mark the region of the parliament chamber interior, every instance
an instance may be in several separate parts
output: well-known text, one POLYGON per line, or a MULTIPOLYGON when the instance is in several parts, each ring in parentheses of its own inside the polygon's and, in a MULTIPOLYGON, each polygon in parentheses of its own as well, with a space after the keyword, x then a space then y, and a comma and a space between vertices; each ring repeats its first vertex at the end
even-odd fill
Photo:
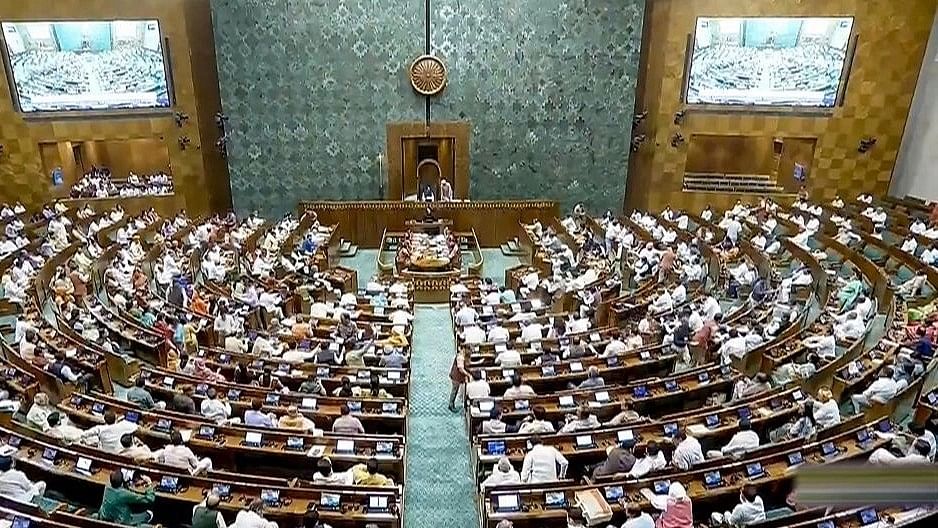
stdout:
POLYGON ((935 526, 938 521, 938 358, 938 179, 934 174, 938 96, 938 0, 876 1, 834 0, 494 0, 458 1, 238 0, 32 0, 0 4, 0 372, 0 528, 721 528, 878 528, 935 526))

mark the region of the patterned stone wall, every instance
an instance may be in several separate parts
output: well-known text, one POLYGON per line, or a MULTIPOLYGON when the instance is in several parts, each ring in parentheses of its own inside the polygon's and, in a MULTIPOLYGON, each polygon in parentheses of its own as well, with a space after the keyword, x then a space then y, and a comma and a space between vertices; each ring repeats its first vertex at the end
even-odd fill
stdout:
MULTIPOLYGON (((231 132, 229 159, 234 206, 274 213, 290 210, 299 199, 350 199, 379 197, 377 157, 384 150, 386 122, 424 120, 425 100, 412 92, 405 71, 424 48, 424 2, 417 0, 212 0, 222 99, 231 132)), ((635 83, 637 74, 644 0, 482 0, 469 4, 455 0, 431 0, 432 49, 449 65, 450 81, 445 93, 431 105, 432 120, 469 120, 472 125, 470 181, 472 198, 556 198, 568 205, 583 198, 596 207, 618 207, 624 193, 635 83)))

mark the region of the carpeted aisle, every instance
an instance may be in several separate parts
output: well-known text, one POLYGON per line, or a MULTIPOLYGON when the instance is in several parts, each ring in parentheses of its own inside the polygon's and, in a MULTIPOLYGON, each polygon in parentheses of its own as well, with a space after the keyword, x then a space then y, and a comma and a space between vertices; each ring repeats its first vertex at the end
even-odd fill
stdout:
POLYGON ((405 528, 472 527, 478 524, 474 503, 475 494, 469 465, 469 447, 462 414, 448 412, 447 400, 451 388, 448 375, 455 349, 451 316, 448 305, 416 305, 413 337, 409 418, 409 427, 407 439, 405 528))

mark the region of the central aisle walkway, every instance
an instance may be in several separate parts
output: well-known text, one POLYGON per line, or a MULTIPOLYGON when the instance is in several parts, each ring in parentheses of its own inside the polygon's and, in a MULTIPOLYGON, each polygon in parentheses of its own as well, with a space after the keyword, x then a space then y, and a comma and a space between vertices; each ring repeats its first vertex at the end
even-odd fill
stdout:
POLYGON ((409 428, 407 438, 405 528, 437 528, 441 527, 470 528, 478 525, 474 502, 475 492, 470 470, 468 440, 462 415, 447 411, 447 400, 451 387, 448 375, 455 349, 451 315, 447 304, 431 305, 416 305, 413 336, 409 418, 409 428))

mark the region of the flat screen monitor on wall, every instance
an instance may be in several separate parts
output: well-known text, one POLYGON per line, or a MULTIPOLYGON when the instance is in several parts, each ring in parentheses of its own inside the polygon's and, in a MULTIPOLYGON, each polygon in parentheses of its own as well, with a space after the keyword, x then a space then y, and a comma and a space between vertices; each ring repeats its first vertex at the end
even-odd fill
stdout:
POLYGON ((101 111, 167 108, 171 106, 171 93, 159 24, 157 20, 116 20, 102 21, 2 22, 2 30, 6 64, 16 106, 24 113, 101 111))
POLYGON ((701 18, 697 19, 685 89, 686 103, 692 105, 779 106, 829 108, 838 104, 847 75, 853 17, 791 18, 701 18))

